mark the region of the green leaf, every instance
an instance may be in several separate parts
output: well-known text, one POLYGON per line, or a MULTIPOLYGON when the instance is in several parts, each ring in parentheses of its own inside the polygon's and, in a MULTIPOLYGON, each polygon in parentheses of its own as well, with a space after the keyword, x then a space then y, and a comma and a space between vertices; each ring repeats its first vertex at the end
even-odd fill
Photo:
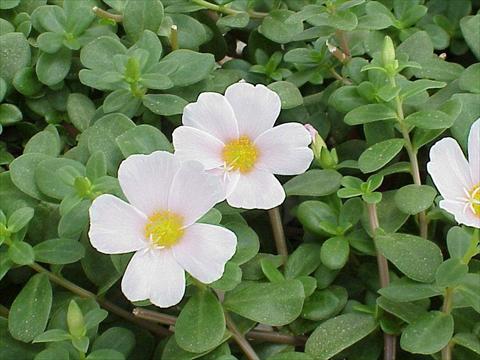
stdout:
POLYGON ((179 48, 185 49, 198 50, 199 46, 208 41, 209 37, 207 33, 203 24, 194 18, 190 16, 183 14, 169 14, 173 22, 177 26, 177 30, 178 44, 179 48))
POLYGON ((149 89, 164 90, 173 87, 173 84, 169 77, 159 73, 149 73, 147 74, 143 74, 140 79, 139 82, 147 88, 149 89))
POLYGON ((121 42, 114 38, 105 36, 101 36, 83 47, 80 54, 80 58, 83 65, 88 68, 105 73, 113 71, 115 68, 113 61, 115 55, 125 55, 126 49, 121 42))
POLYGON ((265 283, 243 282, 233 290, 225 294, 224 307, 228 310, 247 318, 265 324, 275 326, 281 326, 289 323, 296 319, 300 314, 302 309, 304 298, 304 290, 301 282, 297 280, 286 280, 282 282, 270 283, 265 283))
POLYGON ((456 119, 442 111, 437 110, 425 111, 427 110, 414 113, 406 117, 404 121, 406 124, 424 129, 443 129, 451 127, 456 119))
POLYGON ((350 313, 341 315, 326 321, 316 328, 307 341, 305 348, 305 352, 313 357, 317 360, 328 360, 345 349, 359 341, 375 330, 377 326, 375 319, 370 315, 354 313, 350 313))
POLYGON ((340 312, 346 304, 348 299, 348 293, 343 287, 333 286, 323 290, 316 290, 310 297, 306 299, 302 312, 302 317, 309 320, 315 321, 319 321, 331 318, 340 312))
POLYGON ((309 275, 314 272, 321 262, 320 257, 320 251, 321 247, 317 244, 304 243, 298 246, 293 253, 289 256, 285 265, 285 277, 288 279, 297 278, 300 276, 309 275))
POLYGON ((104 116, 95 122, 93 126, 89 128, 88 135, 88 146, 90 153, 93 153, 99 151, 103 152, 107 161, 107 169, 110 174, 115 174, 121 161, 123 160, 123 155, 116 142, 116 138, 128 130, 134 128, 135 124, 127 117, 122 114, 117 113, 104 116))
POLYGON ((230 230, 234 232, 237 238, 237 246, 236 251, 234 255, 231 260, 232 261, 239 265, 243 264, 250 260, 258 253, 260 246, 259 240, 258 236, 252 228, 245 224, 237 222, 227 222, 224 226, 230 230))
POLYGON ((378 250, 402 272, 409 277, 414 280, 422 282, 433 282, 435 278, 435 273, 437 269, 442 262, 442 253, 435 243, 413 235, 396 233, 396 234, 381 235, 375 237, 375 242, 378 250))
POLYGON ((286 81, 278 81, 272 83, 268 85, 268 89, 269 88, 278 94, 281 100, 282 109, 289 109, 294 108, 303 104, 303 98, 299 90, 295 85, 290 82, 286 81))
POLYGON ((63 45, 64 36, 60 33, 46 32, 39 35, 37 39, 37 44, 40 50, 46 53, 53 54, 59 51, 63 45))
POLYGON ((33 276, 23 288, 17 296, 11 306, 8 319, 9 333, 16 339, 25 342, 29 342, 44 331, 47 324, 52 303, 52 290, 47 275, 43 274, 38 274, 33 276))
POLYGON ((23 120, 23 115, 21 111, 20 111, 18 107, 12 104, 2 103, 4 104, 0 104, 0 126, 5 126, 17 123, 23 120))
POLYGON ((446 82, 442 82, 425 79, 421 79, 413 82, 409 82, 401 88, 400 96, 406 99, 417 95, 429 89, 433 89, 442 88, 446 86, 446 82))
POLYGON ((474 93, 480 93, 480 63, 477 63, 470 66, 463 71, 459 79, 459 85, 460 89, 474 93))
POLYGON ((22 33, 12 32, 0 36, 0 76, 6 83, 9 88, 16 72, 25 67, 30 65, 31 57, 31 53, 30 46, 26 38, 22 33))
POLYGON ((438 268, 435 276, 436 280, 436 284, 441 287, 453 287, 459 284, 463 278, 468 272, 468 265, 464 264, 458 259, 452 258, 454 259, 449 259, 442 263, 438 268))
POLYGON ((351 125, 355 125, 369 123, 382 120, 386 120, 395 119, 397 116, 395 111, 391 108, 385 105, 379 104, 368 104, 356 108, 352 110, 346 114, 344 120, 346 124, 351 125))
POLYGON ((51 329, 37 336, 33 341, 33 343, 55 342, 67 340, 71 339, 71 335, 66 331, 62 329, 51 329))
POLYGON ((91 310, 84 316, 85 324, 85 328, 88 330, 93 328, 100 324, 102 321, 106 319, 109 314, 108 311, 101 309, 96 308, 91 310))
POLYGON ((339 189, 342 176, 337 171, 328 169, 326 170, 313 169, 295 177, 285 183, 284 186, 285 191, 288 196, 296 195, 301 196, 325 196, 334 193, 339 189))
POLYGON ((40 162, 35 169, 35 179, 39 190, 44 194, 52 198, 61 200, 73 191, 72 184, 67 184, 59 174, 66 169, 71 170, 74 175, 71 177, 81 176, 85 176, 85 168, 80 162, 65 158, 50 158, 40 162))
POLYGON ((169 76, 175 86, 188 86, 198 82, 206 78, 214 68, 215 63, 215 59, 212 54, 200 53, 185 49, 180 49, 172 52, 165 56, 155 68, 155 72, 159 72, 169 76))
POLYGON ((178 345, 186 351, 198 353, 212 349, 220 343, 223 337, 225 330, 225 320, 222 307, 217 298, 209 291, 199 291, 191 297, 182 310, 175 324, 175 338, 178 345))
POLYGON ((142 1, 132 0, 127 0, 124 8, 123 19, 122 23, 126 33, 135 42, 140 38, 145 30, 150 30, 156 33, 161 25, 164 15, 164 11, 163 6, 160 0, 146 0, 142 1))
POLYGON ((133 349, 135 345, 135 337, 134 333, 126 328, 120 327, 111 327, 96 338, 91 348, 92 352, 97 351, 101 349, 114 349, 124 355, 125 357, 129 355, 133 349))
POLYGON ((188 103, 187 101, 180 97, 175 95, 169 94, 150 94, 144 96, 142 100, 144 106, 154 113, 159 115, 170 116, 180 114, 182 113, 184 108, 188 103))
POLYGON ((395 203, 398 208, 403 212, 412 215, 416 214, 422 211, 426 210, 432 205, 437 193, 433 187, 426 185, 419 185, 411 184, 403 187, 398 190, 395 195, 395 203))
POLYGON ((58 235, 62 238, 76 240, 85 229, 88 223, 89 216, 88 215, 88 211, 91 204, 91 200, 83 200, 72 208, 67 213, 62 216, 58 225, 58 235))
POLYGON ((465 229, 458 226, 454 226, 448 231, 447 236, 447 245, 449 254, 451 258, 462 259, 465 255, 469 249, 471 244, 471 234, 465 229))
POLYGON ((40 192, 35 180, 35 167, 42 161, 49 158, 47 155, 39 153, 31 153, 29 154, 25 154, 15 159, 10 165, 10 176, 12 181, 16 187, 26 194, 38 200, 46 200, 48 198, 40 192))
POLYGON ((233 28, 243 28, 247 26, 249 22, 250 18, 247 13, 239 13, 237 14, 222 16, 217 22, 217 26, 223 26, 233 28))
POLYGON ((409 352, 417 354, 433 354, 439 351, 446 346, 453 336, 454 324, 453 317, 449 314, 437 311, 431 311, 416 320, 406 327, 401 336, 400 343, 401 348, 409 352))
POLYGON ((70 356, 68 350, 65 349, 60 347, 49 347, 36 355, 34 360, 49 360, 53 359, 58 360, 69 360, 70 356))
POLYGON ((240 267, 235 263, 231 261, 226 263, 224 273, 220 279, 208 285, 212 288, 221 291, 229 291, 233 289, 241 282, 242 278, 242 271, 240 267))
POLYGON ((90 353, 86 358, 86 360, 125 360, 125 355, 115 350, 111 349, 102 349, 90 353))
POLYGON ((11 261, 16 264, 21 265, 31 265, 34 261, 34 252, 32 247, 28 243, 21 241, 14 241, 11 245, 8 250, 8 255, 11 261))
POLYGON ((59 155, 60 151, 60 138, 56 128, 50 125, 44 130, 39 132, 30 138, 30 139, 25 146, 24 150, 24 154, 29 153, 41 153, 55 157, 59 155))
POLYGON ((336 234, 338 219, 337 221, 337 216, 330 206, 320 201, 309 200, 300 204, 297 211, 297 215, 298 219, 307 230, 319 235, 331 235, 330 230, 334 229, 336 234))
POLYGON ((89 126, 95 114, 96 108, 92 100, 86 96, 80 93, 71 93, 68 97, 67 104, 66 108, 68 116, 73 125, 81 132, 85 131, 89 126))
POLYGON ((441 295, 444 291, 444 289, 434 285, 416 282, 413 281, 407 278, 403 278, 393 282, 388 286, 384 288, 379 289, 378 292, 383 296, 391 300, 402 302, 407 302, 420 300, 441 295))
POLYGON ((42 89, 43 85, 39 82, 37 77, 33 68, 29 67, 25 67, 17 72, 14 77, 12 82, 15 89, 23 95, 30 97, 37 95, 42 89))
POLYGON ((49 239, 51 240, 44 241, 33 247, 35 254, 35 260, 39 262, 54 264, 67 264, 76 262, 84 257, 85 251, 82 245, 77 241, 66 239, 49 239))
POLYGON ((360 168, 363 173, 369 173, 378 170, 384 166, 392 160, 402 149, 404 145, 404 139, 390 139, 378 143, 370 147, 363 152, 358 159, 358 163, 360 168))
POLYGON ((283 44, 292 41, 295 35, 300 34, 303 30, 303 24, 301 21, 289 22, 286 21, 294 12, 287 10, 272 10, 263 20, 262 24, 258 27, 258 31, 267 38, 275 42, 283 44))
POLYGON ((457 333, 453 338, 453 342, 472 351, 477 354, 480 355, 480 341, 476 335, 469 333, 457 333))
POLYGON ((476 273, 469 273, 464 276, 461 280, 460 285, 455 289, 460 293, 464 299, 475 311, 480 313, 480 305, 478 299, 478 295, 480 292, 480 274, 476 273))
POLYGON ((480 41, 476 35, 477 31, 480 26, 480 14, 473 16, 469 16, 463 17, 460 21, 460 28, 463 36, 465 40, 469 47, 475 55, 478 60, 480 60, 480 41))
POLYGON ((55 85, 61 82, 67 75, 70 69, 72 57, 72 50, 63 47, 60 51, 54 54, 42 53, 38 59, 36 66, 36 71, 39 81, 46 85, 51 86, 55 85))
POLYGON ((7 225, 8 230, 13 233, 17 232, 24 228, 30 221, 34 215, 34 209, 29 207, 24 207, 17 210, 11 214, 8 220, 7 225))
POLYGON ((140 125, 125 132, 116 138, 116 142, 122 153, 125 158, 133 154, 149 154, 155 151, 165 151, 172 152, 173 148, 170 142, 160 130, 150 125, 140 125))
POLYGON ((345 237, 340 236, 334 237, 327 240, 322 244, 320 255, 321 260, 323 264, 328 268, 333 270, 337 270, 343 268, 347 262, 350 252, 350 248, 348 240, 345 237))
POLYGON ((382 296, 377 298, 377 305, 381 308, 389 313, 394 315, 400 319, 408 323, 412 323, 426 312, 425 308, 423 306, 415 304, 408 302, 397 302, 382 296))

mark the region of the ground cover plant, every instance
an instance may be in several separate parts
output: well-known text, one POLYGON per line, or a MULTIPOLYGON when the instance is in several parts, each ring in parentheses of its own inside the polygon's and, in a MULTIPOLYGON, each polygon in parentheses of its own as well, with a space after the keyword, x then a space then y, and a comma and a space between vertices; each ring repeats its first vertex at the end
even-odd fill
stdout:
POLYGON ((480 62, 480 1, 471 0, 0 0, 0 359, 14 360, 192 360, 269 360, 480 359, 480 62))

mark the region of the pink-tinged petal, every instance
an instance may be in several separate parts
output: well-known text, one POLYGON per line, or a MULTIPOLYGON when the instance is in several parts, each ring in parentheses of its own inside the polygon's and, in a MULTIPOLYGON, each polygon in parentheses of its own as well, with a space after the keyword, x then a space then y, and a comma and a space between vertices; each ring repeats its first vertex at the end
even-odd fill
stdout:
POLYGON ((174 245, 172 249, 175 258, 181 266, 195 278, 204 283, 210 283, 217 280, 222 276, 226 262, 234 255, 236 249, 237 239, 233 232, 220 226, 205 224, 193 224, 185 230, 185 234, 178 244, 174 245))
POLYGON ((181 167, 175 176, 170 190, 167 209, 182 216, 184 221, 184 226, 189 226, 206 213, 216 204, 224 199, 225 195, 219 178, 205 171, 201 163, 194 161, 188 161, 183 163, 181 167))
POLYGON ((217 176, 221 182, 223 193, 226 197, 233 192, 240 177, 240 172, 236 171, 228 171, 224 167, 208 170, 208 173, 217 176))
POLYGON ((233 108, 238 124, 239 132, 240 136, 246 135, 253 139, 268 129, 272 128, 281 110, 281 101, 277 93, 269 89, 263 85, 254 85, 242 82, 231 85, 226 89, 225 96, 233 108))
POLYGON ((131 252, 144 248, 148 245, 144 236, 144 227, 147 220, 145 215, 129 204, 118 198, 112 195, 105 194, 96 198, 89 210, 90 216, 90 225, 89 236, 92 246, 100 252, 108 254, 118 254, 131 252))
POLYGON ((180 126, 174 130, 172 135, 175 152, 175 156, 178 156, 182 160, 196 160, 202 163, 206 169, 210 169, 217 168, 223 165, 222 152, 225 144, 213 136, 204 131, 188 126, 180 126))
POLYGON ((466 197, 465 191, 470 190, 474 185, 471 179, 469 166, 458 143, 453 138, 444 138, 433 145, 430 151, 430 161, 427 165, 427 169, 432 179, 442 196, 446 200, 457 200, 466 197))
POLYGON ((174 177, 181 165, 181 161, 173 156, 173 154, 163 151, 157 151, 148 155, 132 155, 122 162, 119 168, 118 174, 118 178, 121 187, 126 197, 130 203, 148 216, 157 211, 167 208, 169 190, 174 177))
POLYGON ((139 301, 148 299, 154 304, 160 307, 169 307, 178 304, 183 297, 185 290, 185 277, 184 270, 174 259, 170 249, 148 249, 134 254, 127 267, 121 283, 122 292, 131 301, 139 301))
POLYGON ((255 167, 277 174, 284 175, 293 175, 305 172, 309 167, 313 159, 313 152, 308 146, 311 141, 311 137, 308 131, 302 124, 296 123, 287 123, 275 127, 266 131, 256 138, 255 144, 258 148, 259 153, 259 157, 255 167))
POLYGON ((480 183, 480 118, 475 121, 470 130, 468 142, 468 152, 470 169, 471 173, 472 181, 476 184, 480 183))
POLYGON ((182 118, 183 125, 190 126, 206 132, 215 137, 221 141, 226 142, 239 137, 237 122, 232 108, 224 96, 220 94, 211 92, 206 92, 199 95, 197 102, 189 104, 185 107, 182 118))
POLYGON ((235 187, 231 193, 227 197, 227 201, 230 206, 247 209, 270 209, 279 205, 285 200, 285 193, 283 188, 279 181, 270 173, 259 169, 255 169, 247 174, 241 174, 235 187))
POLYGON ((454 201, 446 200, 441 200, 439 206, 443 209, 453 215, 458 223, 477 228, 480 228, 480 217, 474 214, 467 202, 454 201))

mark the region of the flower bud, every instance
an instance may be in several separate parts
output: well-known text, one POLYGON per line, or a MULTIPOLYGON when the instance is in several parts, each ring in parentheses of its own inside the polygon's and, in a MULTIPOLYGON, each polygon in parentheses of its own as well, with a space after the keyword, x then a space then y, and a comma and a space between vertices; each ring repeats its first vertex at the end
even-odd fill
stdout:
POLYGON ((67 322, 69 331, 72 336, 78 338, 86 335, 86 331, 85 324, 83 315, 81 310, 77 303, 73 300, 71 300, 68 307, 67 316, 67 322))
POLYGON ((382 63, 384 67, 388 70, 395 67, 395 55, 396 57, 394 45, 391 38, 389 36, 385 36, 382 50, 381 55, 382 63))
POLYGON ((310 124, 306 124, 305 127, 309 132, 312 140, 311 148, 314 154, 314 157, 317 163, 324 169, 329 168, 334 168, 338 163, 338 158, 335 150, 329 151, 323 139, 319 134, 317 130, 310 124))

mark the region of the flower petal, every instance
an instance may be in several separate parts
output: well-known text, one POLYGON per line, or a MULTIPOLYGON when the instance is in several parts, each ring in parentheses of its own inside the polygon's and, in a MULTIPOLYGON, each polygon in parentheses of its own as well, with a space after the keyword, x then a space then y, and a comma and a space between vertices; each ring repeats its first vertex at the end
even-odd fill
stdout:
POLYGON ((186 229, 184 237, 175 245, 171 248, 175 258, 187 272, 200 281, 207 284, 217 280, 221 277, 224 271, 225 264, 234 254, 236 249, 237 239, 233 232, 220 226, 205 224, 194 224, 186 229))
POLYGON ((190 225, 206 213, 216 204, 224 199, 225 195, 219 178, 206 172, 200 162, 192 161, 187 161, 182 164, 174 179, 170 190, 168 202, 168 210, 169 210, 184 217, 184 226, 190 225))
POLYGON ((469 205, 465 202, 463 203, 458 201, 442 200, 438 206, 453 215, 458 223, 477 228, 480 228, 480 217, 474 214, 469 205))
POLYGON ((285 193, 283 188, 279 181, 270 173, 263 170, 256 169, 246 174, 241 174, 236 185, 231 194, 227 195, 227 201, 230 206, 247 209, 270 209, 281 204, 285 198, 285 193))
POLYGON ((467 197, 465 191, 469 191, 474 185, 471 179, 469 166, 457 142, 451 138, 444 138, 436 143, 430 150, 430 161, 427 165, 427 170, 436 186, 445 200, 456 200, 467 197))
POLYGON ((185 276, 184 271, 180 265, 176 262, 170 249, 149 249, 135 253, 128 265, 121 283, 122 291, 130 301, 138 301, 148 299, 154 304, 160 307, 170 307, 180 302, 185 292, 185 276))
POLYGON ((220 94, 211 92, 207 92, 200 94, 197 102, 189 104, 185 107, 182 118, 183 125, 190 126, 206 132, 224 142, 226 142, 239 137, 237 122, 232 108, 224 96, 220 94))
POLYGON ((470 169, 472 180, 475 184, 480 183, 480 118, 475 121, 470 130, 468 142, 468 152, 470 169))
POLYGON ((262 85, 254 85, 242 82, 240 82, 230 86, 226 89, 225 96, 233 108, 238 124, 239 134, 248 136, 253 139, 268 129, 272 128, 279 115, 281 108, 281 102, 279 96, 273 91, 262 85))
POLYGON ((300 174, 306 171, 310 165, 313 159, 313 152, 308 146, 311 141, 311 137, 307 129, 301 123, 287 123, 275 127, 264 132, 255 141, 260 155, 255 167, 277 174, 288 175, 300 174))
POLYGON ((105 194, 96 198, 89 210, 90 216, 90 225, 89 236, 92 246, 102 253, 111 254, 118 254, 132 252, 146 247, 148 244, 144 236, 144 227, 147 220, 145 215, 129 204, 118 198, 109 194, 105 194))
POLYGON ((224 147, 224 143, 204 131, 188 126, 180 126, 174 130, 173 134, 172 134, 175 151, 175 156, 177 156, 183 160, 195 160, 199 161, 204 165, 205 169, 210 169, 217 168, 223 165, 222 152, 224 147))
POLYGON ((147 155, 136 154, 129 157, 121 163, 118 173, 118 178, 122 189, 129 202, 148 216, 159 210, 167 208, 169 190, 175 174, 179 170, 181 162, 170 153, 163 151, 157 151, 147 155))

